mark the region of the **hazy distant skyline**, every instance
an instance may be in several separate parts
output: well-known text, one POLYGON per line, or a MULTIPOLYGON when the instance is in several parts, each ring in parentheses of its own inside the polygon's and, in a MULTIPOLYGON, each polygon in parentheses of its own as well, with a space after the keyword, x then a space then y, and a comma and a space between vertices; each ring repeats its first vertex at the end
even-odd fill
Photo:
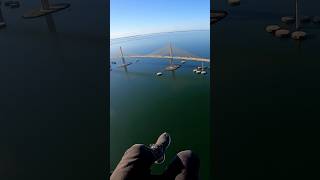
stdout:
POLYGON ((207 29, 210 29, 210 0, 110 0, 110 34, 111 38, 115 38, 136 35, 152 33, 176 31, 207 29))

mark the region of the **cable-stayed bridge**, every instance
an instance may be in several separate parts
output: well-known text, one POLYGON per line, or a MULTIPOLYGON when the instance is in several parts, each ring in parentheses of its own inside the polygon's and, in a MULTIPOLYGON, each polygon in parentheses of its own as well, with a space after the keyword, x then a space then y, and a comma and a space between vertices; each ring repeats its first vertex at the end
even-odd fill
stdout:
POLYGON ((169 64, 169 66, 165 69, 168 70, 175 70, 180 67, 180 65, 174 64, 173 61, 175 60, 179 60, 183 63, 187 61, 203 62, 210 63, 210 59, 208 58, 198 56, 191 53, 182 49, 175 47, 173 47, 171 43, 170 44, 156 50, 150 53, 146 54, 138 54, 124 55, 122 48, 121 46, 120 49, 119 53, 121 54, 116 57, 111 57, 111 59, 118 59, 120 58, 122 63, 119 67, 125 67, 131 64, 126 62, 126 59, 131 59, 129 58, 135 59, 139 58, 148 60, 152 60, 159 59, 168 60, 169 64))

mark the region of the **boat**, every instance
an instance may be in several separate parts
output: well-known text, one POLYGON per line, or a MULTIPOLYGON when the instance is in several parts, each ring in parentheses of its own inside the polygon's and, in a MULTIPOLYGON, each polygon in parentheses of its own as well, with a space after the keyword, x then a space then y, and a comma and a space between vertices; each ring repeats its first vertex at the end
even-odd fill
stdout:
POLYGON ((183 64, 187 61, 182 60, 181 63, 183 64))
POLYGON ((275 36, 281 38, 289 37, 290 33, 290 31, 286 29, 280 29, 276 31, 275 32, 275 36))
POLYGON ((276 25, 269 25, 264 29, 269 33, 273 33, 278 30, 280 30, 280 26, 276 25))
POLYGON ((204 75, 208 73, 205 71, 201 71, 201 75, 202 74, 204 75))
POLYGON ((305 38, 307 35, 305 32, 301 31, 296 31, 291 34, 292 39, 296 40, 300 40, 305 39, 305 38))
POLYGON ((196 73, 197 69, 193 69, 193 72, 196 73))
POLYGON ((162 74, 162 72, 160 72, 156 73, 157 76, 161 76, 162 74))
POLYGON ((201 72, 202 71, 198 70, 197 69, 196 74, 200 74, 201 72))
POLYGON ((181 65, 174 64, 172 64, 170 65, 165 68, 167 71, 173 71, 181 67, 179 66, 181 65))

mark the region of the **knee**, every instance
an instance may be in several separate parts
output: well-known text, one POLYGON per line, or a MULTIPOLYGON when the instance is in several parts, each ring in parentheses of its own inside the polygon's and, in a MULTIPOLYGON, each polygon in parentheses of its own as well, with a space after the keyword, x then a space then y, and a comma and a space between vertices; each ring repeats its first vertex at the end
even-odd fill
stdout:
POLYGON ((177 154, 177 155, 181 161, 184 166, 184 167, 194 169, 198 169, 200 165, 200 161, 198 157, 195 153, 190 150, 184 150, 186 151, 182 151, 177 154))
POLYGON ((146 162, 150 163, 154 161, 154 156, 150 148, 147 146, 143 144, 134 144, 126 151, 122 158, 124 160, 129 160, 127 159, 133 160, 133 159, 137 162, 146 162))
POLYGON ((125 153, 126 154, 130 154, 136 156, 142 156, 140 155, 147 156, 153 156, 153 154, 150 148, 147 146, 143 144, 135 144, 133 145, 128 149, 127 150, 125 153))
POLYGON ((199 158, 198 157, 193 151, 189 150, 184 150, 186 151, 182 151, 177 154, 180 158, 188 160, 192 160, 199 161, 199 158))
POLYGON ((135 149, 140 150, 146 147, 145 146, 144 144, 135 144, 131 146, 130 149, 135 149))
POLYGON ((147 147, 143 144, 135 144, 131 146, 127 151, 127 152, 131 152, 140 153, 145 151, 147 147))

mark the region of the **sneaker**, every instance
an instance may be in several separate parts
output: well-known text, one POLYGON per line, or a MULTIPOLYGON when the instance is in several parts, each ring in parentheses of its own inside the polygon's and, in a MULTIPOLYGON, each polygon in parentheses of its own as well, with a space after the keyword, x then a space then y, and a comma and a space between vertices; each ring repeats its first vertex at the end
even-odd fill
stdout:
POLYGON ((160 164, 164 162, 165 158, 165 152, 168 147, 169 146, 171 142, 171 138, 169 134, 165 132, 166 133, 161 134, 158 138, 155 144, 151 144, 150 147, 151 148, 156 160, 155 161, 156 164, 160 164))

